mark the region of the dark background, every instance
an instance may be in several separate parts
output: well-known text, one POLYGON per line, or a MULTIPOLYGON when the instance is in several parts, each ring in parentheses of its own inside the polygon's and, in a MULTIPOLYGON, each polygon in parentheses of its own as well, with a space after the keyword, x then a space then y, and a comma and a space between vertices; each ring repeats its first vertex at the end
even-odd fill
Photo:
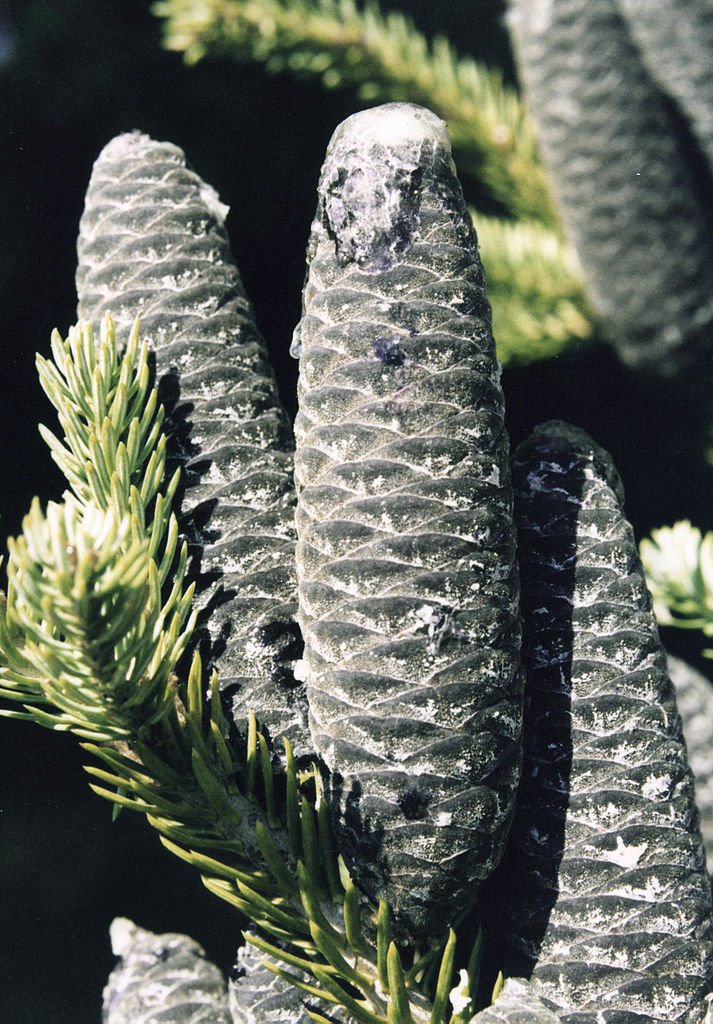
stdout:
MULTIPOLYGON (((333 127, 361 104, 352 92, 325 92, 315 82, 268 76, 261 68, 210 59, 190 69, 160 47, 160 26, 143 0, 0 0, 0 322, 4 363, 0 378, 0 506, 3 535, 16 533, 33 494, 56 499, 63 484, 36 432, 36 422, 52 418, 34 372, 34 352, 47 352, 52 327, 65 331, 75 318, 75 238, 93 160, 111 136, 134 127, 182 146, 196 169, 233 209, 228 221, 237 261, 272 353, 285 403, 294 411, 296 364, 287 355, 292 330, 299 316, 303 260, 320 163, 333 127)), ((186 931, 199 940, 222 967, 229 968, 240 935, 238 914, 203 891, 195 872, 166 854, 145 822, 127 812, 112 826, 110 808, 88 791, 77 741, 23 723, 0 722, 0 1021, 16 1024, 89 1024, 100 1021, 101 988, 112 965, 107 926, 115 915, 126 915, 154 931, 186 931)), ((504 375, 512 438, 516 444, 534 423, 556 416, 582 425, 613 453, 627 488, 630 515, 638 534, 687 516, 704 528, 711 526, 711 474, 701 457, 702 431, 699 400, 659 382, 644 382, 621 368, 605 346, 598 347, 504 375)), ((514 76, 499 0, 451 0, 448 6, 413 0, 383 5, 408 10, 425 32, 445 31, 460 48, 514 76)), ((695 656, 698 642, 670 637, 675 649, 695 656)))

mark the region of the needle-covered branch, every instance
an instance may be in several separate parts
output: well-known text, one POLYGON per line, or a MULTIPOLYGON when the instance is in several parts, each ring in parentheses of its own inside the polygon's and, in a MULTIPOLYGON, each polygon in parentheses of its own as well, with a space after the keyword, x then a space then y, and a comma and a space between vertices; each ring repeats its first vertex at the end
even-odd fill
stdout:
MULTIPOLYGON (((77 734, 96 763, 86 766, 95 792, 119 807, 144 813, 168 849, 197 868, 211 891, 239 909, 258 930, 252 941, 271 957, 272 970, 309 994, 346 1009, 353 1019, 376 1024, 426 1024, 432 1015, 429 993, 418 986, 419 962, 408 953, 406 963, 392 942, 387 905, 376 916, 362 899, 334 849, 320 775, 314 766, 298 770, 288 739, 283 759, 274 755, 252 715, 240 741, 230 735, 215 672, 206 688, 199 654, 195 653, 188 677, 182 681, 179 663, 192 630, 191 587, 184 591, 186 547, 172 560, 173 584, 163 598, 159 568, 152 555, 154 486, 145 504, 134 480, 165 448, 165 435, 151 426, 157 399, 146 387, 145 363, 134 330, 122 361, 112 324, 108 321, 98 342, 87 327, 74 330, 66 344, 54 337, 54 364, 41 363, 43 376, 65 427, 64 442, 52 438, 52 449, 77 491, 43 512, 35 502, 20 537, 10 545, 8 597, 1 623, 0 695, 12 705, 0 713, 77 734), (133 438, 123 462, 128 488, 116 480, 122 470, 116 457, 124 435, 133 438)), ((452 960, 447 957, 432 995, 443 1006, 452 977, 452 960)), ((163 491, 164 525, 171 521, 170 495, 163 491)))
POLYGON ((191 63, 208 54, 264 63, 271 72, 283 71, 319 77, 327 87, 357 86, 362 99, 371 104, 389 99, 425 104, 447 121, 461 172, 482 181, 512 215, 553 223, 554 217, 532 127, 515 90, 503 84, 500 74, 468 58, 459 57, 449 41, 440 36, 430 45, 409 19, 398 12, 382 13, 374 1, 362 8, 353 0, 188 0, 164 0, 153 5, 155 13, 164 19, 165 46, 184 53, 191 63))

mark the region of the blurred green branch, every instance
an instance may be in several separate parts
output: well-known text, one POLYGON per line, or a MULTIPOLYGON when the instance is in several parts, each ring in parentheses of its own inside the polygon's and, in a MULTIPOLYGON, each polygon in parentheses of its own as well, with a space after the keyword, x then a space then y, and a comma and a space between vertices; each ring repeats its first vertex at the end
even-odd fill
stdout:
POLYGON ((439 36, 430 45, 408 18, 399 13, 382 14, 374 2, 360 8, 354 0, 159 0, 152 10, 165 21, 164 37, 167 48, 184 53, 192 63, 209 54, 262 63, 271 71, 317 76, 327 88, 356 87, 360 98, 369 104, 386 100, 405 100, 426 105, 447 121, 460 174, 478 177, 512 216, 556 222, 542 166, 539 161, 533 128, 515 91, 503 84, 500 74, 468 58, 459 58, 448 40, 439 36))
POLYGON ((447 122, 460 174, 479 183, 503 212, 503 218, 488 218, 474 211, 489 283, 500 360, 526 362, 553 356, 574 342, 591 338, 594 322, 576 257, 563 241, 538 152, 533 126, 516 91, 503 83, 500 74, 467 57, 459 57, 450 42, 440 35, 430 44, 409 19, 400 13, 382 13, 374 2, 360 7, 354 0, 159 0, 152 9, 164 22, 164 44, 194 63, 211 54, 264 65, 268 70, 318 78, 328 88, 353 87, 364 104, 396 99, 420 103, 436 112, 447 122))
POLYGON ((504 363, 528 362, 553 356, 576 340, 587 341, 592 337, 594 317, 584 294, 583 279, 576 254, 557 232, 535 221, 515 222, 479 215, 474 210, 472 214, 477 227, 484 265, 487 269, 488 290, 493 312, 493 323, 499 359, 504 363))

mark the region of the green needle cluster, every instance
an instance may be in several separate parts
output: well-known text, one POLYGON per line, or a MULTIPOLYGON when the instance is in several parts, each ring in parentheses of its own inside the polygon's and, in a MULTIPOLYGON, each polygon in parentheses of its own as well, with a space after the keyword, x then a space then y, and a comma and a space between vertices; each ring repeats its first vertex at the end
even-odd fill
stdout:
POLYGON ((70 488, 61 504, 50 503, 45 515, 35 501, 23 524, 23 536, 9 543, 8 590, 0 628, 0 693, 24 708, 3 712, 13 717, 32 718, 49 727, 69 729, 88 739, 103 741, 126 739, 141 725, 149 726, 161 719, 170 705, 173 671, 193 631, 192 588, 182 586, 188 550, 179 542, 177 524, 169 509, 179 478, 165 482, 165 437, 160 433, 163 413, 150 386, 146 348, 140 346, 136 327, 121 358, 110 319, 105 320, 98 344, 89 326, 76 326, 65 341, 55 332, 52 341, 54 363, 38 358, 41 385, 57 410, 65 436, 62 442, 45 427, 41 431, 70 488))
MULTIPOLYGON (((648 584, 653 596, 656 614, 660 624, 700 630, 706 638, 713 635, 713 533, 703 533, 687 521, 680 521, 669 527, 662 527, 653 531, 650 537, 641 541, 641 557, 647 573, 648 584)), ((711 657, 713 652, 709 649, 705 653, 711 657)))

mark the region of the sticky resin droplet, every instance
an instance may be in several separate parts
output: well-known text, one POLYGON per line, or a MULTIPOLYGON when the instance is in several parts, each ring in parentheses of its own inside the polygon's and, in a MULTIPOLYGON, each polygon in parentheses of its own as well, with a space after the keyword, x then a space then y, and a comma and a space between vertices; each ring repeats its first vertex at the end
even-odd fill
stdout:
POLYGON ((373 351, 378 360, 386 366, 395 367, 401 367, 405 361, 405 354, 402 349, 398 338, 392 337, 378 337, 373 342, 373 351))
POLYGON ((300 359, 302 352, 302 343, 301 320, 294 329, 290 346, 289 351, 290 356, 298 360, 300 359))

